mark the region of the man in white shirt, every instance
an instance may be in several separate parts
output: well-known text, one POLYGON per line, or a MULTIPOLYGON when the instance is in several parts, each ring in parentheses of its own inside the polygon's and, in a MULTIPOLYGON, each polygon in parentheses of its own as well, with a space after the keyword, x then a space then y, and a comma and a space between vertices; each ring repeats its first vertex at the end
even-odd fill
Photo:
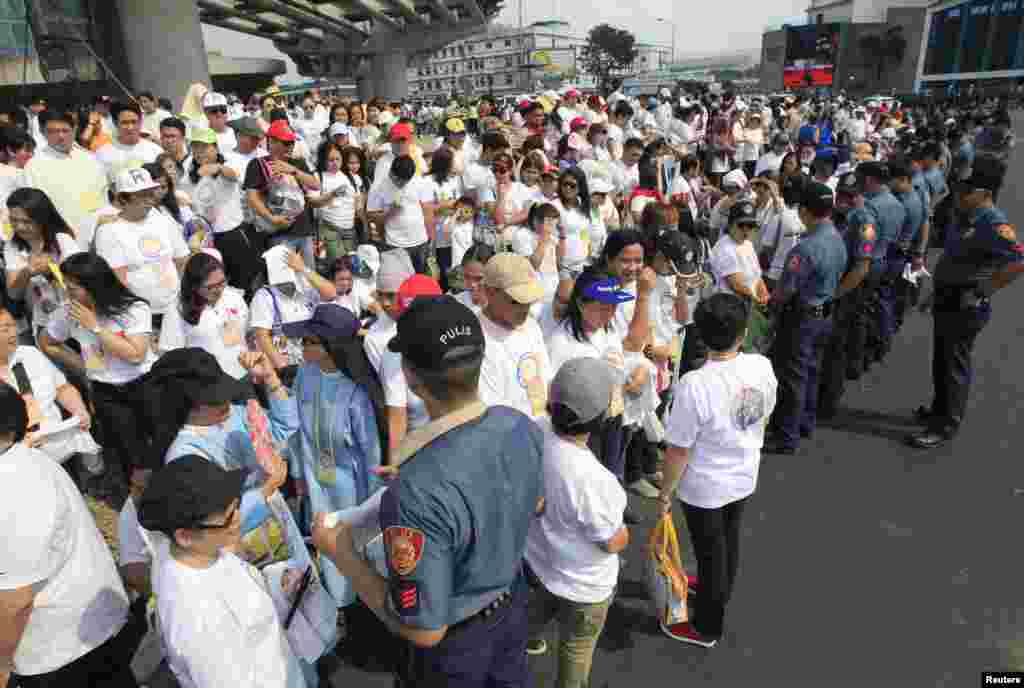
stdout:
POLYGON ((145 164, 154 162, 163 151, 162 147, 153 142, 143 139, 141 135, 142 109, 135 103, 117 103, 111 108, 117 129, 113 141, 96 151, 96 157, 103 166, 108 178, 112 183, 119 173, 127 169, 138 168, 145 164))
POLYGON ((770 172, 777 175, 781 168, 782 161, 789 149, 789 136, 781 131, 772 138, 771 149, 764 153, 758 161, 755 167, 755 177, 760 176, 765 172, 770 172))
POLYGON ((487 301, 479 317, 487 343, 479 387, 481 399, 489 405, 503 405, 513 407, 534 419, 546 414, 548 385, 554 375, 540 326, 530 315, 530 307, 544 297, 544 290, 529 260, 513 253, 502 253, 492 257, 485 265, 483 283, 487 301))
POLYGON ((382 180, 386 179, 391 170, 391 166, 398 157, 406 156, 411 157, 412 153, 413 132, 410 126, 404 123, 400 123, 391 127, 389 134, 390 148, 377 159, 374 169, 374 176, 375 184, 382 180))
POLYGON ((385 226, 385 241, 389 247, 406 249, 417 273, 426 273, 428 255, 430 246, 426 228, 433 220, 433 211, 430 205, 434 199, 433 189, 429 180, 415 175, 416 165, 412 158, 406 155, 396 159, 386 177, 377 180, 369 193, 367 207, 373 221, 385 226))
POLYGON ((699 303, 693 320, 708 351, 708 360, 702 368, 687 373, 675 386, 673 404, 667 424, 664 476, 659 497, 663 514, 670 513, 674 495, 681 501, 698 564, 699 592, 693 620, 669 626, 662 624, 663 633, 676 640, 711 649, 723 633, 725 607, 732 594, 738 565, 742 513, 748 497, 755 491, 766 425, 776 403, 777 382, 770 361, 761 355, 739 353, 747 329, 748 309, 741 297, 720 292, 699 303))
MULTIPOLYGON (((256 277, 263 268, 263 260, 253 240, 253 228, 244 224, 243 188, 239 184, 235 190, 237 196, 230 199, 221 210, 237 220, 232 229, 214 234, 215 246, 222 256, 229 284, 244 290, 250 289, 256 277)), ((243 117, 230 123, 235 132, 238 144, 231 150, 222 150, 225 160, 224 164, 236 173, 243 180, 250 161, 266 155, 261 145, 265 136, 257 119, 250 117, 243 117)), ((232 223, 225 223, 226 228, 232 223)))
POLYGON ((142 135, 151 141, 155 142, 159 141, 160 133, 160 123, 165 119, 172 116, 172 113, 160 108, 156 97, 152 92, 146 91, 138 96, 138 101, 143 111, 142 131, 142 135))
POLYGON ((7 384, 0 384, 0 532, 4 532, 3 559, 0 584, 0 685, 8 685, 11 670, 24 679, 15 679, 15 685, 57 687, 64 686, 102 686, 133 688, 137 685, 128 665, 135 648, 128 621, 128 599, 113 559, 81 494, 63 467, 42 453, 23 444, 28 424, 28 411, 20 394, 7 384))
POLYGON ((203 98, 202 104, 209 126, 217 135, 219 150, 224 151, 233 149, 237 143, 235 133, 228 125, 228 101, 224 95, 214 92, 209 92, 203 98))
POLYGON ((103 168, 92 154, 74 144, 74 126, 70 114, 55 110, 49 110, 41 114, 41 126, 47 141, 47 147, 39 149, 23 170, 25 186, 41 189, 48 195, 63 217, 77 234, 96 211, 107 204, 107 179, 103 168))

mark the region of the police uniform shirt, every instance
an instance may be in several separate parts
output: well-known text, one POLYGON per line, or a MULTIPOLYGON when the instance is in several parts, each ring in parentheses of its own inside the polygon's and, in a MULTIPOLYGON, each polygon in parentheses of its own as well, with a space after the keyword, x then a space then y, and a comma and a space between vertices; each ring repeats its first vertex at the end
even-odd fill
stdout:
POLYGON ((909 250, 927 219, 927 210, 923 205, 922 196, 912 189, 911 191, 894 194, 905 208, 905 219, 897 239, 897 244, 904 250, 909 250))
POLYGON ((889 191, 888 187, 884 186, 880 191, 865 194, 865 205, 872 209, 877 219, 877 237, 872 255, 872 270, 876 269, 882 265, 887 257, 890 245, 896 242, 905 220, 906 212, 899 200, 889 191))
POLYGON ((927 181, 925 179, 923 171, 917 169, 912 178, 912 185, 914 189, 920 196, 924 204, 926 210, 930 215, 931 203, 931 195, 929 190, 927 181))
POLYGON ((1024 262, 1024 246, 1014 225, 1010 224, 1003 210, 993 207, 981 209, 975 212, 969 224, 952 227, 948 235, 943 256, 936 267, 934 278, 936 285, 971 286, 986 280, 1009 265, 1024 262))
POLYGON ((847 272, 855 268, 859 261, 872 258, 877 240, 877 218, 873 210, 865 206, 860 208, 852 208, 847 215, 847 226, 843 236, 848 258, 847 272))
POLYGON ((831 300, 834 296, 847 263, 847 251, 842 238, 831 222, 823 222, 810 232, 791 250, 781 282, 783 294, 793 294, 799 304, 805 306, 819 306, 831 300))
POLYGON ((525 415, 507 407, 490 407, 478 403, 429 423, 407 435, 398 452, 402 470, 382 498, 380 517, 389 572, 389 597, 393 611, 403 624, 423 629, 436 629, 465 620, 510 590, 520 574, 527 535, 542 491, 543 432, 525 415))
POLYGON ((937 165, 929 169, 924 171, 924 177, 931 197, 933 198, 944 195, 948 189, 946 182, 945 175, 942 169, 937 165))

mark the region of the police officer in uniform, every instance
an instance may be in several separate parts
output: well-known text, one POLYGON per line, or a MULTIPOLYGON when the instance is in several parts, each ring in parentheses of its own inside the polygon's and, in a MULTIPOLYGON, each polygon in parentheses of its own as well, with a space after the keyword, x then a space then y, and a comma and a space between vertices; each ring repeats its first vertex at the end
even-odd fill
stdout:
POLYGON ((872 256, 870 279, 876 290, 877 318, 872 323, 869 348, 875 349, 869 353, 868 363, 872 360, 881 361, 888 352, 891 342, 891 334, 894 330, 895 297, 894 284, 887 272, 887 260, 890 248, 897 240, 905 219, 906 211, 887 186, 889 179, 889 172, 886 164, 872 161, 858 165, 857 174, 863 179, 865 206, 872 210, 877 220, 877 237, 872 256))
POLYGON ((381 499, 379 519, 387 554, 388 578, 381 577, 354 550, 350 526, 327 529, 318 515, 313 541, 351 581, 360 598, 397 635, 406 640, 396 668, 397 686, 439 688, 516 687, 528 684, 526 657, 528 589, 522 563, 529 524, 542 507, 542 433, 526 415, 504 406, 487 407, 479 400, 477 388, 486 343, 478 318, 466 307, 448 296, 416 299, 397 321, 397 335, 388 348, 402 355, 402 368, 410 390, 423 399, 432 422, 407 435, 397 452, 398 473, 381 499))
POLYGON ((764 449, 770 453, 795 454, 801 438, 812 435, 816 424, 818 377, 821 357, 832 328, 833 301, 847 262, 847 250, 831 219, 834 203, 833 192, 828 186, 812 181, 806 185, 799 212, 802 221, 807 229, 800 242, 791 250, 773 299, 779 310, 777 337, 772 353, 773 364, 778 380, 778 400, 771 422, 774 437, 772 443, 764 449))
POLYGON ((908 438, 911 445, 923 449, 931 449, 942 445, 954 437, 963 421, 973 375, 972 350, 976 339, 991 317, 990 296, 1019 277, 1024 270, 1024 244, 1004 212, 996 207, 993 199, 1002 186, 1006 170, 1006 164, 994 157, 978 155, 968 178, 957 184, 956 200, 960 211, 959 222, 950 228, 944 254, 935 268, 933 313, 934 321, 932 376, 934 395, 930 408, 918 408, 918 417, 926 426, 925 430, 908 438))
POLYGON ((860 177, 851 172, 842 176, 838 182, 834 215, 847 251, 847 264, 836 293, 834 312, 834 325, 823 360, 818 402, 818 418, 829 419, 835 416, 848 379, 859 379, 863 371, 865 341, 861 335, 866 334, 864 299, 866 291, 863 287, 871 266, 871 257, 877 237, 873 212, 865 207, 860 177))
POLYGON ((915 300, 916 288, 901 277, 908 263, 916 270, 923 267, 929 232, 927 209, 920 194, 913 187, 913 170, 908 160, 904 159, 889 160, 890 186, 893 193, 905 209, 905 220, 895 244, 891 245, 889 250, 887 272, 889 279, 894 284, 894 319, 892 323, 893 329, 889 336, 893 337, 902 325, 908 304, 915 300))

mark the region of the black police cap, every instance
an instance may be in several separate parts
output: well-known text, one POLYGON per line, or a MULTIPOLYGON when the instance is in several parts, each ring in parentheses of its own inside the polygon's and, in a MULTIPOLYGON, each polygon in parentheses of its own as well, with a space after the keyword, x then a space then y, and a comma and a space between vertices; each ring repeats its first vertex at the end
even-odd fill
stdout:
POLYGON ((888 167, 885 163, 876 161, 868 161, 860 164, 856 169, 857 174, 862 177, 873 177, 885 181, 889 179, 890 175, 888 167))

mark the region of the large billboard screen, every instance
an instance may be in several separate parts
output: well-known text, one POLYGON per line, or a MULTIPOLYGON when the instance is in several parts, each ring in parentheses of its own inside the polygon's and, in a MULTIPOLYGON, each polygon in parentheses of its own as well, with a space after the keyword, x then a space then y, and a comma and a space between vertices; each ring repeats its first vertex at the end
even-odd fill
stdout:
POLYGON ((786 50, 784 72, 784 83, 786 88, 795 88, 815 86, 831 86, 833 82, 833 74, 839 48, 840 28, 839 23, 825 23, 786 28, 786 50))
POLYGON ((932 13, 928 32, 928 39, 923 74, 936 75, 960 73, 981 73, 1024 68, 1024 50, 1020 49, 1019 33, 1024 26, 1024 0, 975 0, 932 13))

